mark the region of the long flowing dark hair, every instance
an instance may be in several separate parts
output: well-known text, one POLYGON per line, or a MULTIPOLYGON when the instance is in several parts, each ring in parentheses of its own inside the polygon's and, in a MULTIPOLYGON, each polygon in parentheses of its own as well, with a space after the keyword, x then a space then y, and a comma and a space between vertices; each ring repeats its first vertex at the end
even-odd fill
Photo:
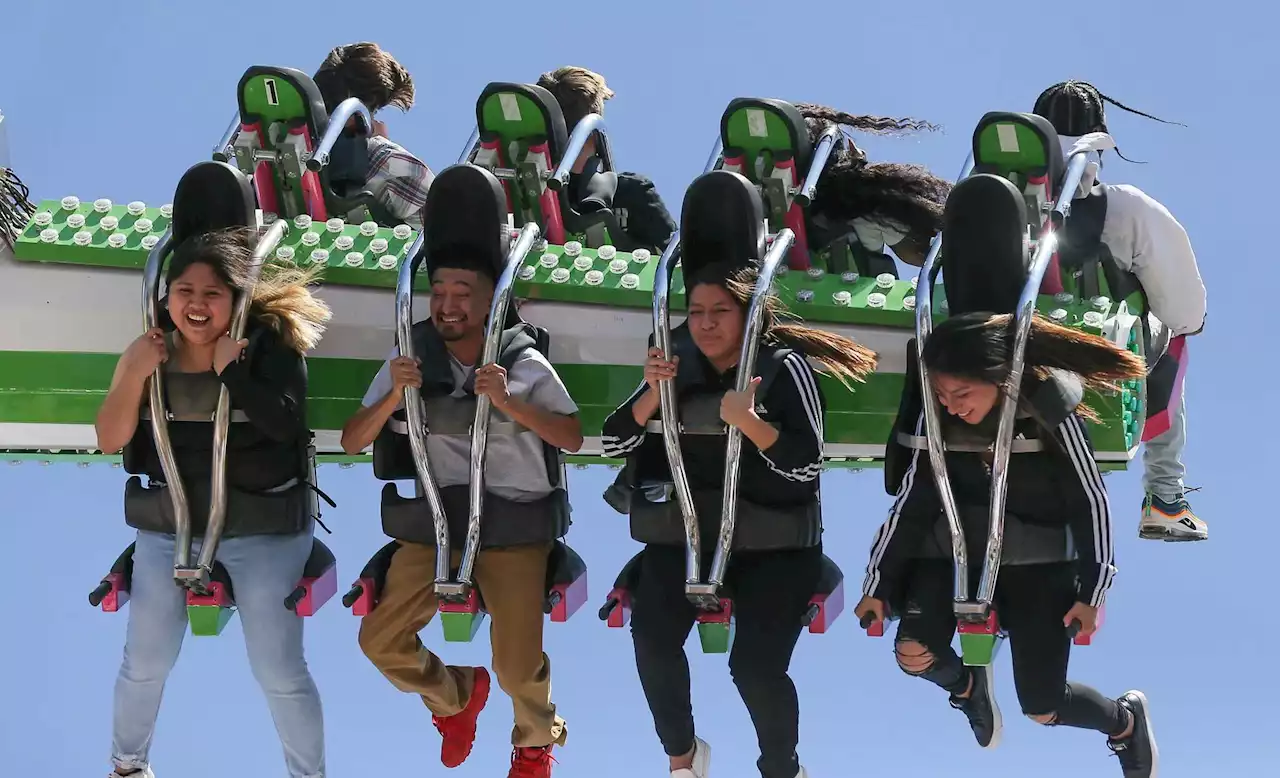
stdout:
MULTIPOLYGON (((878 356, 875 352, 848 338, 800 323, 797 317, 790 313, 775 295, 767 295, 765 305, 761 335, 763 342, 793 348, 818 362, 830 374, 848 388, 852 388, 851 382, 865 382, 865 376, 875 371, 878 356)), ((700 285, 709 284, 725 289, 744 311, 749 308, 759 273, 755 267, 735 268, 722 263, 714 263, 700 270, 686 286, 686 294, 691 294, 694 288, 700 285)))
MULTIPOLYGON (((1145 360, 1101 337, 1054 323, 1038 314, 1033 318, 1025 353, 1024 388, 1048 378, 1051 368, 1078 375, 1086 387, 1098 390, 1115 390, 1117 381, 1145 377, 1145 360)), ((997 385, 1007 391, 1011 371, 1014 332, 1012 315, 975 312, 952 317, 939 324, 925 341, 922 356, 925 366, 935 372, 997 385)), ((1077 410, 1081 416, 1097 421, 1097 414, 1082 403, 1077 410)))
MULTIPOLYGON (((909 238, 916 244, 926 243, 941 230, 943 208, 952 187, 951 183, 936 176, 923 166, 899 163, 869 163, 865 153, 846 132, 844 147, 829 164, 820 182, 810 212, 836 222, 849 222, 860 217, 873 220, 886 219, 907 227, 909 238)), ((832 123, 855 130, 882 135, 899 135, 939 129, 936 125, 920 119, 849 114, 824 105, 801 103, 796 106, 805 118, 811 141, 815 142, 823 130, 832 123)))

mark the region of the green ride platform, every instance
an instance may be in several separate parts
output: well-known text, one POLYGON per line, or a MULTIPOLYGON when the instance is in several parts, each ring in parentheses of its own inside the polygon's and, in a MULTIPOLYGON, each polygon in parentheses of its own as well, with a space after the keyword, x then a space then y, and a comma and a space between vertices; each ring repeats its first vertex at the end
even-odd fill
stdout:
MULTIPOLYGON (((323 295, 335 301, 331 334, 346 325, 378 329, 378 346, 357 354, 332 354, 325 343, 308 360, 310 379, 309 415, 319 438, 327 430, 332 439, 355 410, 392 342, 392 296, 398 268, 417 235, 405 225, 393 228, 343 223, 339 232, 305 220, 292 225, 276 256, 303 266, 321 260, 326 266, 323 295), (346 310, 336 298, 342 295, 359 296, 358 310, 346 310)), ((157 237, 167 223, 167 209, 113 204, 102 214, 87 200, 68 210, 60 200, 44 200, 16 242, 12 260, 0 253, 0 266, 27 269, 28 286, 12 291, 18 301, 38 295, 54 306, 62 283, 131 285, 145 262, 148 236, 157 237), (141 219, 151 220, 148 232, 137 232, 141 219), (117 220, 112 230, 102 223, 108 215, 117 220), (69 276, 66 267, 78 267, 85 273, 69 276), (78 227, 69 223, 76 214, 85 220, 78 227)), ((516 293, 527 311, 568 306, 575 315, 551 323, 553 340, 568 331, 588 344, 596 331, 623 315, 643 327, 651 308, 653 279, 659 257, 648 252, 582 248, 572 244, 536 246, 519 270, 516 293)), ((79 351, 73 334, 55 348, 26 349, 16 335, 0 343, 0 373, 12 378, 0 390, 0 431, 7 424, 90 427, 109 383, 119 351, 140 332, 133 316, 120 314, 119 332, 109 333, 121 345, 112 353, 79 351)), ((900 361, 914 321, 913 281, 828 273, 818 269, 785 272, 776 281, 777 292, 793 312, 815 325, 831 327, 859 339, 901 345, 901 349, 879 346, 882 361, 900 361)), ((828 467, 879 467, 901 394, 903 374, 884 367, 850 392, 828 377, 820 378, 830 403, 826 430, 828 467)), ((602 364, 552 358, 579 407, 588 443, 583 454, 568 459, 575 464, 618 464, 600 455, 598 438, 603 420, 634 390, 642 375, 643 347, 636 354, 612 355, 602 364)), ((1103 470, 1124 469, 1137 443, 1142 418, 1140 383, 1131 381, 1117 394, 1092 392, 1086 399, 1102 418, 1090 430, 1103 470)), ((92 445, 14 445, 0 432, 0 459, 119 461, 94 451, 92 445)), ((1071 326, 1099 334, 1102 328, 1085 324, 1085 315, 1099 310, 1091 301, 1044 296, 1039 299, 1040 310, 1071 326)), ((369 462, 369 454, 345 455, 335 445, 319 446, 319 462, 369 462)), ((678 313, 685 305, 683 279, 678 267, 672 281, 672 310, 678 313)), ((946 313, 941 289, 935 301, 939 321, 946 313)), ((121 309, 134 306, 133 295, 120 299, 121 309)))

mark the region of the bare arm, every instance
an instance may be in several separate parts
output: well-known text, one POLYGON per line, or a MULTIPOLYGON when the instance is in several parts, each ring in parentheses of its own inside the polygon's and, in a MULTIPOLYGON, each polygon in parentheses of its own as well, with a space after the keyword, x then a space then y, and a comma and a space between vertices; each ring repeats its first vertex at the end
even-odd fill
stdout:
POLYGON ((158 366, 169 358, 162 331, 158 328, 153 328, 131 343, 117 362, 110 387, 95 420, 98 448, 105 453, 118 453, 131 440, 136 431, 144 395, 149 385, 149 378, 158 366))
POLYGON ((390 417, 402 405, 405 387, 421 388, 420 360, 404 358, 395 349, 392 353, 374 378, 362 402, 363 407, 344 424, 341 439, 343 450, 349 454, 357 454, 372 444, 390 417))
POLYGON ((123 357, 118 363, 107 395, 97 415, 95 423, 98 448, 105 453, 113 454, 121 451, 134 435, 139 421, 139 414, 144 395, 149 385, 149 377, 140 378, 130 372, 123 357))
POLYGON ((400 404, 402 391, 398 392, 393 389, 371 406, 363 407, 344 424, 341 436, 341 446, 347 454, 357 454, 372 444, 387 421, 400 404))

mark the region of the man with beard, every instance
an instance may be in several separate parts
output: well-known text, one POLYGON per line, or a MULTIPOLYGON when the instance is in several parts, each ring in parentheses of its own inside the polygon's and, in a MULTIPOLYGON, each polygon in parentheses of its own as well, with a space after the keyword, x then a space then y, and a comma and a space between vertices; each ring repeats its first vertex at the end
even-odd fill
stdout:
MULTIPOLYGON (((430 319, 448 354, 455 397, 488 395, 495 410, 534 434, 487 448, 485 489, 510 501, 527 502, 542 498, 554 489, 546 468, 544 443, 574 453, 583 442, 576 405, 550 363, 533 347, 524 348, 507 370, 497 364, 474 368, 481 356, 495 280, 493 271, 464 248, 432 252, 430 319)), ((421 695, 443 740, 441 758, 445 767, 457 767, 468 757, 475 739, 477 718, 488 698, 490 679, 485 668, 448 666, 423 646, 417 635, 436 613, 437 601, 433 588, 436 547, 402 541, 390 565, 377 608, 363 619, 359 637, 362 650, 398 690, 421 695)), ((493 663, 500 687, 512 698, 515 714, 511 778, 550 778, 552 746, 565 743, 565 725, 551 700, 549 659, 543 651, 545 577, 551 543, 479 550, 475 576, 490 616, 493 663)), ((393 413, 402 406, 405 386, 422 387, 422 366, 395 351, 371 383, 360 411, 343 426, 343 448, 352 454, 370 446, 393 413)), ((470 471, 470 438, 428 435, 428 456, 439 488, 468 484, 470 471)))

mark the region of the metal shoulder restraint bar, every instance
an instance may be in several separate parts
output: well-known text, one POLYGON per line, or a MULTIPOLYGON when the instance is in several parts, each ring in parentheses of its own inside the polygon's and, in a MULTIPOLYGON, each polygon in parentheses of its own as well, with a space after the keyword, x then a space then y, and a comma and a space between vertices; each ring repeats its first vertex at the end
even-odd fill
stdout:
MULTIPOLYGON (((450 581, 450 555, 448 526, 438 487, 431 470, 426 447, 426 426, 419 387, 405 386, 403 394, 408 437, 420 488, 432 514, 437 548, 435 583, 436 589, 450 581)), ((416 357, 412 331, 414 323, 413 312, 414 277, 423 258, 422 251, 425 241, 424 234, 420 232, 399 270, 396 289, 395 312, 396 342, 399 354, 413 361, 416 357)))
MULTIPOLYGON (((167 483, 175 519, 175 542, 174 575, 178 582, 198 593, 205 593, 211 574, 216 552, 225 524, 227 504, 226 457, 229 427, 231 416, 229 392, 225 385, 221 387, 214 417, 211 493, 207 527, 197 563, 193 568, 190 563, 192 532, 188 500, 172 449, 163 389, 164 369, 162 364, 153 372, 149 394, 150 422, 156 449, 167 483)), ((255 288, 265 263, 287 232, 289 221, 278 218, 259 239, 252 254, 248 289, 236 299, 228 336, 237 341, 243 338, 255 288)), ((159 325, 159 284, 165 263, 173 248, 171 231, 167 230, 148 256, 143 275, 143 323, 145 332, 159 325)))
MULTIPOLYGON (((677 399, 672 384, 668 381, 659 383, 661 425, 665 449, 684 523, 686 538, 686 596, 700 608, 718 607, 719 591, 726 571, 735 531, 739 471, 738 462, 741 446, 741 431, 731 425, 728 430, 721 527, 709 577, 704 583, 701 574, 701 549, 699 525, 680 445, 677 399)), ((735 387, 736 391, 745 391, 755 373, 764 309, 764 297, 769 294, 778 267, 793 245, 795 237, 791 230, 783 229, 774 237, 762 262, 747 319, 735 387)), ((669 309, 670 279, 679 257, 679 231, 675 231, 656 269, 652 312, 655 343, 668 361, 673 358, 669 309)), ((809 170, 797 196, 804 206, 810 202, 830 155, 843 140, 838 125, 829 125, 821 134, 809 170)), ((720 166, 723 155, 723 140, 718 135, 703 172, 708 173, 720 166)))
MULTIPOLYGON (((1071 193, 1075 192, 1086 168, 1087 154, 1079 153, 1070 158, 1059 192, 1059 196, 1037 244, 1014 316, 1015 331, 1011 370, 1007 385, 1013 389, 1003 392, 992 466, 988 539, 976 602, 969 597, 969 566, 964 534, 947 471, 941 425, 941 413, 923 357, 924 344, 932 329, 932 285, 941 266, 938 260, 942 247, 942 235, 936 236, 924 263, 918 282, 915 329, 918 370, 922 394, 927 444, 935 482, 951 534, 954 569, 954 610, 959 618, 985 620, 990 608, 1001 561, 1009 458, 1013 450, 1013 434, 1021 381, 1025 365, 1025 351, 1040 289, 1045 273, 1058 247, 1057 230, 1061 228, 1071 208, 1071 193)), ((973 158, 970 154, 957 180, 963 180, 973 169, 973 158)))
MULTIPOLYGON (((709 577, 704 584, 701 574, 701 550, 698 520, 680 447, 677 399, 670 381, 659 382, 661 418, 665 448, 684 522, 686 537, 686 596, 699 607, 716 608, 732 546, 736 517, 741 430, 731 425, 728 430, 721 526, 709 577)), ((768 294, 778 267, 794 244, 794 233, 784 228, 774 238, 762 262, 748 313, 735 385, 735 391, 745 391, 754 375, 765 308, 764 299, 768 294)), ((673 358, 669 309, 670 275, 678 255, 678 231, 673 237, 656 269, 653 311, 655 343, 668 361, 673 358)))
MULTIPOLYGON (((486 395, 477 397, 471 444, 468 529, 457 579, 452 580, 449 528, 437 485, 430 471, 426 448, 426 430, 419 389, 406 386, 404 396, 410 445, 420 483, 433 516, 437 545, 435 587, 436 596, 452 600, 465 599, 470 590, 479 541, 484 492, 484 465, 489 423, 490 400, 486 395)), ((534 222, 524 225, 508 250, 503 270, 496 282, 480 364, 488 365, 496 362, 518 267, 540 237, 540 228, 534 222)), ((396 327, 400 353, 411 359, 415 357, 412 336, 413 316, 412 312, 413 280, 422 242, 421 236, 410 251, 411 260, 402 263, 396 290, 396 327)))

